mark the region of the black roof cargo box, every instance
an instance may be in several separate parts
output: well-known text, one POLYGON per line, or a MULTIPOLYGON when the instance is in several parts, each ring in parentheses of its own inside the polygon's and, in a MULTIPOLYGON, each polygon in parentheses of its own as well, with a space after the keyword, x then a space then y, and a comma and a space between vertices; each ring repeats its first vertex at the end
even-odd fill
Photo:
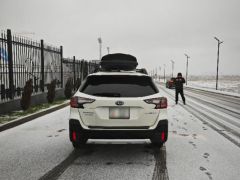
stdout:
POLYGON ((109 54, 102 57, 100 64, 102 69, 107 71, 116 70, 124 70, 128 71, 135 70, 138 64, 137 61, 136 57, 133 56, 128 54, 117 53, 115 54, 109 54))

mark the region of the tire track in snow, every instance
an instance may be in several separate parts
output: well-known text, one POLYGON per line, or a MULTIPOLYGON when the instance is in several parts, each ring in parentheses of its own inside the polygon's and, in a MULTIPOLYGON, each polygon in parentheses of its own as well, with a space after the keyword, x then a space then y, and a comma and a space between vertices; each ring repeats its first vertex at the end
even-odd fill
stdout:
MULTIPOLYGON (((219 134, 226 138, 227 139, 238 147, 240 148, 240 143, 234 139, 230 136, 225 133, 221 130, 220 130, 215 126, 207 122, 206 119, 209 120, 214 123, 226 130, 230 132, 236 136, 236 137, 240 138, 240 137, 239 133, 234 131, 228 127, 223 124, 219 122, 213 118, 203 113, 196 108, 195 108, 192 106, 178 104, 190 113, 192 114, 206 125, 211 128, 219 134)), ((167 93, 172 100, 175 101, 173 95, 166 90, 164 88, 160 87, 165 93, 167 93)), ((195 105, 197 105, 196 103, 195 105)))
POLYGON ((153 175, 152 180, 169 180, 167 168, 166 163, 166 149, 165 145, 161 148, 153 147, 154 149, 153 148, 154 152, 154 155, 156 162, 154 170, 154 174, 153 175))

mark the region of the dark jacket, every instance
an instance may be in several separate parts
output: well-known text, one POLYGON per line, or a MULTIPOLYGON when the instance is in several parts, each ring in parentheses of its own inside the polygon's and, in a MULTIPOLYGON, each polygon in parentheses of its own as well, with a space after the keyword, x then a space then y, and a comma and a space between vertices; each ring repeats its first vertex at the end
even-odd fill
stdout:
POLYGON ((185 83, 185 79, 182 77, 176 77, 175 82, 175 89, 178 90, 183 90, 183 84, 185 83))

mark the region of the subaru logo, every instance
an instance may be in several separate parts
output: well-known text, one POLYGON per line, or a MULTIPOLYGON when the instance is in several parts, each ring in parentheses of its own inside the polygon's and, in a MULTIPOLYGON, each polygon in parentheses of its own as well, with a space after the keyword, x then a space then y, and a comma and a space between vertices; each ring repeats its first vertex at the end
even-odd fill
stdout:
POLYGON ((122 101, 116 101, 115 104, 120 106, 125 104, 124 103, 123 101, 122 101))

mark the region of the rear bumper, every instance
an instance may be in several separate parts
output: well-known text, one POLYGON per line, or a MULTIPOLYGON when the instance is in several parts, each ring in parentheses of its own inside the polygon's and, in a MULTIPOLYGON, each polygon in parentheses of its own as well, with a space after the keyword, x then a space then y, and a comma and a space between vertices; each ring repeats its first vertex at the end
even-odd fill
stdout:
POLYGON ((77 135, 77 139, 81 137, 84 137, 90 139, 141 139, 149 139, 156 135, 157 134, 164 132, 165 134, 165 138, 164 142, 167 141, 168 135, 168 119, 160 120, 158 123, 155 129, 148 129, 148 127, 134 127, 130 129, 128 128, 122 129, 125 127, 120 127, 117 129, 104 129, 100 129, 96 127, 95 127, 91 129, 85 129, 81 126, 79 121, 74 119, 70 119, 69 122, 70 139, 72 142, 72 138, 71 135, 73 131, 75 131, 77 135))

